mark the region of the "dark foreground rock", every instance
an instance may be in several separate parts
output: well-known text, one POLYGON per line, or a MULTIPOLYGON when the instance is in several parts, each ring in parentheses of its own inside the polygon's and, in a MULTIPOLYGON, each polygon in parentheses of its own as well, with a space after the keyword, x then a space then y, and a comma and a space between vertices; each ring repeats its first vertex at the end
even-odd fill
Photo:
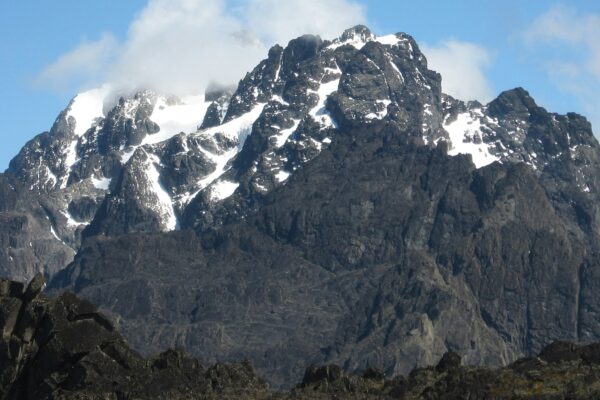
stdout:
POLYGON ((208 398, 235 398, 239 395, 254 397, 254 393, 266 392, 267 387, 263 380, 257 377, 249 363, 218 364, 206 370, 199 362, 178 351, 169 350, 149 359, 144 358, 130 348, 106 318, 98 313, 94 305, 67 292, 52 300, 40 294, 42 277, 38 275, 26 288, 20 283, 0 279, 0 326, 3 334, 0 343, 0 399, 190 399, 199 397, 208 398))
POLYGON ((446 353, 436 367, 414 369, 408 376, 385 377, 384 372, 368 367, 361 376, 346 373, 337 365, 311 366, 306 370, 302 382, 289 392, 280 392, 270 388, 255 372, 248 362, 225 364, 219 363, 207 369, 197 361, 176 350, 169 350, 150 358, 144 358, 130 348, 113 326, 92 304, 67 292, 54 299, 42 295, 43 278, 39 275, 27 285, 0 279, 0 328, 2 332, 0 343, 0 398, 7 399, 239 399, 510 399, 591 399, 600 397, 600 344, 580 346, 565 342, 557 342, 545 348, 539 356, 520 360, 507 367, 495 370, 486 368, 462 366, 460 354, 446 353))

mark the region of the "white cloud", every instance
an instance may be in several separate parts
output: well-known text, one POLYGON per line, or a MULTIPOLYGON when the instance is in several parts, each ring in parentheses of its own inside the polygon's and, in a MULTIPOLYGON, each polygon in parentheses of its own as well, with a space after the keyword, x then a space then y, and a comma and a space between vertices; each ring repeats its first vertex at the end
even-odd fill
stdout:
POLYGON ((579 14, 575 9, 562 5, 558 5, 551 8, 546 12, 535 19, 525 33, 526 40, 530 43, 535 43, 541 41, 549 43, 556 41, 565 42, 571 44, 575 44, 588 43, 593 45, 597 44, 597 39, 589 35, 597 33, 600 26, 600 16, 593 14, 579 14))
POLYGON ((73 50, 61 56, 54 62, 46 67, 37 77, 35 81, 37 85, 59 91, 72 90, 73 86, 85 86, 100 78, 103 74, 105 70, 105 66, 112 61, 118 48, 117 40, 109 33, 104 33, 98 41, 85 41, 73 50))
POLYGON ((260 27, 261 38, 270 43, 284 43, 295 37, 308 33, 320 35, 324 38, 333 38, 338 36, 346 29, 365 21, 363 6, 346 0, 314 0, 310 1, 304 0, 249 0, 249 4, 247 16, 248 25, 252 27, 260 27))
POLYGON ((580 108, 588 115, 597 133, 600 125, 600 14, 583 14, 570 7, 559 5, 551 8, 546 12, 535 19, 523 35, 524 42, 529 51, 529 55, 537 61, 547 73, 550 80, 558 89, 575 97, 580 104, 580 108))
POLYGON ((228 0, 149 0, 147 5, 130 25, 126 39, 118 44, 111 35, 105 35, 96 42, 86 42, 67 54, 62 56, 39 75, 38 81, 47 83, 60 82, 73 83, 72 77, 74 72, 80 77, 76 84, 95 80, 98 85, 107 81, 122 90, 132 91, 141 88, 150 88, 176 94, 199 93, 212 81, 228 84, 235 83, 266 56, 268 47, 277 42, 284 45, 291 39, 305 33, 319 34, 325 37, 337 36, 348 27, 365 21, 363 9, 351 0, 239 0, 234 8, 228 0))
POLYGON ((447 40, 436 46, 423 45, 422 49, 428 61, 428 67, 442 74, 442 88, 445 93, 462 100, 477 100, 483 102, 489 102, 494 95, 491 85, 485 74, 485 70, 490 64, 492 60, 491 52, 480 46, 472 43, 454 40, 447 40))
POLYGON ((262 44, 243 42, 236 34, 243 29, 242 22, 227 14, 224 1, 216 0, 201 1, 183 0, 152 0, 137 18, 130 26, 128 38, 121 48, 121 54, 115 64, 111 66, 108 78, 112 84, 132 90, 149 87, 159 90, 177 93, 201 91, 210 80, 233 82, 243 76, 243 73, 265 55, 265 48, 262 44))

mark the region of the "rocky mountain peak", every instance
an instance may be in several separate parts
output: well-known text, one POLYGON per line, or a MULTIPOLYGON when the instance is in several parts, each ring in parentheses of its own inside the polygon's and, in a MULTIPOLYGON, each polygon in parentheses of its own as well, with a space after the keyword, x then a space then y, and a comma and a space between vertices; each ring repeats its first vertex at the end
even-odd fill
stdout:
MULTIPOLYGON (((293 40, 285 47, 274 45, 265 59, 244 77, 236 88, 209 87, 204 95, 177 98, 147 90, 111 102, 113 95, 107 86, 79 94, 58 117, 51 130, 29 142, 12 162, 8 172, 17 175, 27 185, 41 193, 57 193, 55 206, 51 207, 56 230, 66 243, 78 243, 77 234, 91 222, 89 205, 97 204, 94 227, 85 232, 117 232, 148 231, 192 227, 204 229, 235 216, 242 217, 256 201, 282 185, 307 162, 318 156, 337 136, 357 127, 383 123, 392 124, 404 136, 433 148, 444 141, 450 155, 469 154, 477 168, 495 162, 526 162, 540 172, 568 148, 580 144, 596 146, 583 122, 570 117, 552 116, 538 106, 525 90, 519 88, 503 93, 487 106, 476 102, 464 103, 442 94, 440 75, 428 69, 426 60, 413 38, 403 33, 378 37, 363 25, 347 29, 337 40, 325 41, 316 36, 306 35, 293 40), (124 221, 132 212, 148 223, 110 228, 108 221, 124 221), (88 220, 80 221, 69 213, 84 204, 88 220), (550 140, 539 127, 549 123, 557 127, 550 140), (132 158, 141 149, 150 164, 132 158), (161 199, 159 208, 141 205, 153 203, 155 199, 161 199), (236 198, 223 208, 221 204, 232 196, 236 198), (568 125, 569 140, 563 133, 568 125), (70 225, 62 226, 63 216, 70 225), (109 207, 108 202, 122 205, 109 207)), ((580 172, 581 187, 592 188, 586 173, 580 172)))
MULTIPOLYGON (((147 231, 192 227, 202 230, 235 216, 243 217, 255 202, 282 185, 305 164, 316 157, 344 132, 358 127, 384 123, 393 125, 401 135, 432 148, 445 141, 449 155, 468 154, 478 168, 494 162, 525 162, 540 172, 568 149, 579 145, 596 146, 584 122, 573 117, 552 115, 536 105, 527 92, 520 88, 505 92, 487 106, 476 102, 464 103, 442 94, 440 75, 428 69, 426 60, 413 38, 403 33, 377 37, 365 26, 357 25, 330 42, 309 34, 293 40, 285 47, 274 45, 265 59, 244 77, 236 88, 209 87, 204 95, 178 98, 145 90, 112 102, 113 95, 107 86, 79 94, 58 117, 51 130, 32 140, 11 163, 9 171, 39 193, 58 193, 51 210, 60 237, 67 243, 78 243, 77 234, 91 222, 89 205, 98 204, 93 225, 107 228, 86 230, 95 233, 147 231), (124 221, 132 212, 148 223, 110 228, 108 221, 124 221), (88 220, 80 221, 69 213, 84 204, 88 220), (155 199, 161 199, 159 208, 141 205, 153 203, 155 199), (143 162, 133 156, 139 153, 151 161, 143 162), (548 124, 556 127, 556 132, 549 135, 548 124), (126 206, 109 207, 109 202, 126 206), (62 226, 63 216, 70 225, 62 226)), ((591 188, 594 184, 580 171, 581 188, 591 188)), ((580 152, 583 161, 589 152, 580 152)))
POLYGON ((600 338, 597 290, 600 246, 600 148, 587 121, 576 114, 558 115, 542 108, 521 88, 505 92, 488 104, 462 101, 442 93, 442 76, 430 69, 414 38, 402 33, 379 36, 357 26, 331 42, 306 35, 276 47, 231 90, 210 90, 202 94, 180 97, 144 91, 113 101, 100 89, 77 95, 50 130, 27 143, 2 179, 0 225, 0 269, 22 280, 41 270, 49 276, 52 287, 75 289, 121 318, 123 331, 145 352, 161 346, 185 346, 209 360, 251 357, 278 382, 297 375, 298 355, 308 362, 337 362, 352 371, 375 365, 393 373, 436 361, 449 350, 462 354, 464 363, 505 363, 523 354, 533 354, 553 339, 584 340, 600 338))
POLYGON ((363 25, 357 25, 353 27, 346 30, 342 34, 339 39, 343 42, 344 41, 349 41, 356 40, 361 41, 366 43, 366 42, 374 39, 375 37, 369 28, 363 25))
POLYGON ((493 117, 504 116, 509 113, 513 113, 516 115, 525 115, 538 108, 538 106, 535 101, 525 89, 519 87, 514 89, 502 92, 501 94, 488 105, 489 114, 493 117))

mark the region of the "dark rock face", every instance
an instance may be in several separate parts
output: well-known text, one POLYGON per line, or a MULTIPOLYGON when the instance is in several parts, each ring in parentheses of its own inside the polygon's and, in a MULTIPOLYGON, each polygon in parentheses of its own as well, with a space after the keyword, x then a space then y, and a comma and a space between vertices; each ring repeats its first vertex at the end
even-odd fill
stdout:
POLYGON ((583 341, 600 334, 597 322, 593 317, 594 294, 586 287, 598 262, 586 252, 597 245, 578 224, 568 223, 532 169, 523 164, 495 164, 476 170, 466 156, 448 157, 442 147, 434 150, 415 144, 393 126, 377 126, 348 132, 295 174, 284 187, 267 196, 257 212, 241 222, 227 225, 217 232, 175 234, 94 239, 81 250, 74 264, 57 277, 53 286, 71 288, 123 318, 121 331, 139 348, 147 352, 170 346, 182 346, 206 360, 250 358, 257 367, 277 383, 289 382, 303 373, 294 361, 296 354, 308 363, 335 362, 354 372, 375 365, 389 374, 406 372, 419 365, 434 364, 448 349, 462 353, 466 364, 502 364, 538 351, 551 337, 583 341))
POLYGON ((0 174, 0 274, 25 282, 39 272, 44 271, 49 274, 54 274, 72 261, 74 254, 73 250, 65 243, 56 239, 59 223, 64 217, 52 207, 51 199, 36 198, 19 180, 9 174, 0 174))
POLYGON ((206 362, 250 360, 263 371, 273 371, 271 378, 276 383, 293 382, 300 379, 305 366, 323 360, 317 344, 333 343, 338 315, 347 309, 338 293, 330 289, 337 286, 332 274, 302 258, 294 249, 280 244, 248 227, 245 231, 233 232, 213 238, 215 248, 211 249, 191 231, 159 235, 154 234, 122 236, 117 242, 110 238, 96 237, 80 252, 86 261, 71 269, 66 269, 56 279, 65 283, 72 282, 80 293, 90 299, 112 299, 112 306, 104 308, 119 320, 119 331, 133 340, 134 347, 149 353, 168 347, 186 347, 206 362), (123 257, 134 252, 142 257, 129 263, 122 263, 123 257), (92 281, 106 284, 96 286, 87 284, 92 281), (101 259, 104 266, 96 264, 101 259))
POLYGON ((105 199, 84 235, 91 236, 101 233, 109 235, 118 235, 134 231, 140 232, 149 231, 161 231, 166 228, 165 221, 176 219, 175 212, 171 206, 164 207, 158 194, 152 190, 156 183, 155 179, 159 176, 159 172, 153 164, 151 156, 142 149, 138 149, 123 169, 115 185, 116 189, 109 194, 105 199))
POLYGON ((205 95, 206 100, 211 102, 207 110, 201 125, 200 130, 216 127, 222 123, 229 106, 229 102, 235 89, 225 88, 208 88, 205 95))
POLYGON ((430 367, 413 370, 407 377, 399 376, 387 379, 381 371, 368 367, 361 376, 349 374, 337 365, 313 366, 306 369, 302 382, 289 392, 276 392, 269 388, 247 361, 233 364, 218 363, 207 369, 181 351, 167 350, 146 360, 129 347, 112 325, 92 304, 66 291, 54 300, 40 294, 45 279, 39 274, 26 287, 21 283, 0 279, 0 396, 6 400, 69 399, 198 399, 322 399, 329 398, 352 399, 479 399, 498 398, 549 399, 560 398, 593 399, 600 395, 600 345, 577 346, 567 342, 558 342, 544 349, 538 357, 519 360, 510 366, 496 370, 461 366, 460 355, 447 352, 435 368, 430 367))
POLYGON ((150 119, 155 101, 153 93, 147 92, 142 92, 137 94, 130 100, 121 98, 116 106, 108 115, 106 121, 102 126, 98 135, 98 148, 100 154, 107 154, 117 151, 123 147, 134 146, 141 144, 143 138, 147 135, 159 132, 159 126, 150 119))

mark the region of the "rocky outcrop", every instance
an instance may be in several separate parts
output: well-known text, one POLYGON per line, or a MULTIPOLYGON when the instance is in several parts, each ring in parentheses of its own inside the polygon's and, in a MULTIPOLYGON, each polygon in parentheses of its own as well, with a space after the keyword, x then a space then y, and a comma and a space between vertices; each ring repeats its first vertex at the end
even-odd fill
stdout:
POLYGON ((116 331, 111 322, 90 303, 67 292, 54 299, 41 295, 45 280, 38 274, 26 287, 21 283, 0 279, 0 398, 8 400, 73 399, 279 399, 476 399, 502 398, 521 399, 592 399, 600 396, 600 345, 579 346, 565 342, 557 342, 545 348, 538 357, 523 359, 498 370, 461 366, 461 356, 455 353, 446 353, 436 366, 413 370, 408 376, 387 377, 382 370, 368 367, 359 375, 349 374, 337 365, 312 366, 306 369, 302 382, 288 392, 275 391, 258 377, 248 362, 228 364, 218 363, 207 369, 181 351, 169 350, 147 359, 132 350, 116 331))
POLYGON ((267 387, 248 363, 228 364, 218 364, 206 370, 199 362, 179 351, 169 350, 147 360, 131 349, 116 331, 111 322, 96 310, 92 304, 67 292, 55 299, 50 299, 40 294, 44 283, 43 276, 37 275, 26 288, 20 283, 0 279, 0 328, 3 334, 0 343, 0 399, 34 400, 54 398, 71 399, 91 398, 96 399, 166 399, 215 398, 238 397, 239 393, 252 397, 254 392, 265 392, 267 387))
POLYGON ((362 376, 358 376, 344 373, 342 369, 333 365, 321 367, 312 367, 307 370, 302 382, 293 393, 300 398, 329 398, 334 396, 341 399, 375 398, 406 399, 539 399, 592 399, 600 395, 600 370, 597 357, 598 345, 578 346, 571 343, 558 342, 546 347, 539 356, 521 359, 504 368, 492 369, 462 366, 460 356, 455 353, 446 353, 436 366, 416 369, 406 376, 386 377, 380 372, 372 369, 366 370, 362 376))

